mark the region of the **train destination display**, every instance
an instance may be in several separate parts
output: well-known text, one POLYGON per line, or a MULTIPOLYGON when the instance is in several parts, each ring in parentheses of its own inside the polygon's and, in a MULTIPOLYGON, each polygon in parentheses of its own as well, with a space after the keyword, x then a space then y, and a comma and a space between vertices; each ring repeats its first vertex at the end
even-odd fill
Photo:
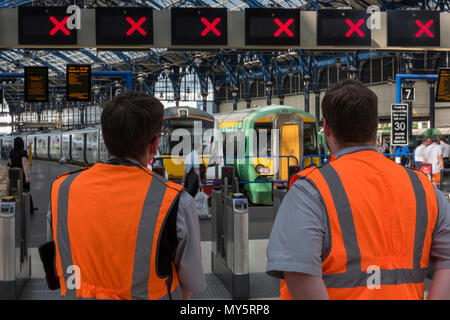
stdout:
POLYGON ((245 45, 278 45, 280 46, 300 45, 300 9, 290 9, 245 8, 245 45))
POLYGON ((19 31, 19 44, 24 45, 45 45, 52 46, 77 45, 77 30, 74 28, 69 28, 68 25, 70 15, 66 13, 66 7, 18 7, 19 31))
POLYGON ((91 83, 91 65, 67 65, 66 74, 66 99, 69 101, 90 101, 91 83))
POLYGON ((450 69, 440 69, 438 78, 436 96, 436 102, 450 102, 450 69))
POLYGON ((228 34, 227 11, 225 8, 171 8, 171 21, 172 25, 171 29, 172 45, 228 45, 228 34))
POLYGON ((153 8, 133 7, 127 7, 123 8, 117 7, 113 7, 103 8, 99 7, 95 9, 96 21, 96 44, 99 45, 117 46, 128 45, 149 45, 153 44, 153 8))
POLYGON ((366 21, 370 18, 370 14, 363 10, 318 10, 317 17, 317 45, 350 46, 371 46, 371 31, 367 26, 366 21))
POLYGON ((25 102, 48 102, 48 67, 24 67, 25 89, 25 102))

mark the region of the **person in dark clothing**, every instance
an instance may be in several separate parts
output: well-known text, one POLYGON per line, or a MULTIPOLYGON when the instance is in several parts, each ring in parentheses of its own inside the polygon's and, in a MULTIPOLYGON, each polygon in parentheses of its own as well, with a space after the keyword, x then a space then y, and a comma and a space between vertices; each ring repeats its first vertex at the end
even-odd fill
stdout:
MULTIPOLYGON (((30 179, 28 161, 27 162, 28 157, 27 153, 24 148, 24 143, 22 137, 16 137, 14 140, 14 145, 13 150, 9 153, 8 165, 12 168, 19 168, 23 170, 23 190, 30 193, 30 179)), ((31 196, 30 197, 31 202, 30 207, 31 215, 35 210, 31 196)))

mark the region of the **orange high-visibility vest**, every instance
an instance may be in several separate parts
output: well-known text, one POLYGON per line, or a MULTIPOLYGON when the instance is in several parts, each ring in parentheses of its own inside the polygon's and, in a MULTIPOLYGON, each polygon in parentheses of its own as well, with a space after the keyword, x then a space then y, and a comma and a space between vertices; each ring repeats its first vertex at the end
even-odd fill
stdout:
POLYGON ((61 295, 71 298, 120 299, 181 299, 181 291, 175 267, 172 262, 171 276, 164 278, 158 273, 157 262, 159 243, 166 219, 182 190, 181 186, 166 180, 146 168, 132 165, 117 165, 98 163, 89 169, 58 177, 51 187, 52 225, 56 251, 56 268, 60 281, 61 295), (80 277, 75 278, 76 272, 70 266, 78 267, 80 277))
MULTIPOLYGON (((434 188, 425 175, 416 170, 408 169, 396 164, 377 152, 368 150, 344 155, 320 168, 310 168, 298 173, 298 178, 308 180, 317 188, 325 204, 331 235, 331 247, 329 252, 322 260, 323 280, 326 286, 330 299, 423 299, 424 291, 424 282, 429 261, 430 249, 438 212, 437 200, 434 188)), ((286 282, 282 280, 280 290, 282 299, 291 299, 286 282)))

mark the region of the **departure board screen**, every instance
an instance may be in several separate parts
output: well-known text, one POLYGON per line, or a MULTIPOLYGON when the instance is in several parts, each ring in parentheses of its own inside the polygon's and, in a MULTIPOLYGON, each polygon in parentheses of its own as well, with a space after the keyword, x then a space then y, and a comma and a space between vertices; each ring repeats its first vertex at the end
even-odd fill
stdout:
POLYGON ((24 45, 47 45, 51 46, 60 45, 77 45, 77 30, 69 28, 68 23, 70 15, 66 13, 66 7, 32 7, 19 7, 18 11, 19 15, 19 44, 24 45))
POLYGON ((48 67, 24 67, 25 91, 25 102, 48 102, 48 67))
POLYGON ((367 26, 367 21, 371 15, 364 10, 318 10, 317 19, 317 44, 320 45, 347 46, 371 46, 371 31, 367 26))
POLYGON ((440 69, 439 72, 436 95, 436 102, 450 102, 450 69, 440 69))
POLYGON ((95 9, 96 21, 96 45, 108 45, 112 46, 119 45, 149 45, 153 44, 153 8, 135 7, 99 7, 95 9))
POLYGON ((171 31, 172 45, 228 45, 227 22, 227 8, 171 8, 171 31))
POLYGON ((300 45, 300 10, 298 9, 261 8, 245 8, 245 45, 262 45, 279 46, 300 45))
POLYGON ((425 46, 440 46, 440 11, 430 11, 416 10, 400 11, 394 10, 396 11, 388 11, 388 22, 387 20, 388 37, 387 42, 388 46, 422 47, 425 46))
POLYGON ((67 65, 66 74, 66 99, 69 101, 90 101, 91 83, 91 65, 67 65))

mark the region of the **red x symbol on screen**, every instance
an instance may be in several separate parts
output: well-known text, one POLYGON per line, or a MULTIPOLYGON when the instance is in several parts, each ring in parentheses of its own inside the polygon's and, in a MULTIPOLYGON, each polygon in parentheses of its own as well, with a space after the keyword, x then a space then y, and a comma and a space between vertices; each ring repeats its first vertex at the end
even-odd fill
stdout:
POLYGON ((294 35, 292 31, 288 28, 294 21, 295 20, 291 18, 287 20, 287 22, 283 24, 278 18, 275 18, 274 21, 279 27, 279 28, 274 34, 275 37, 279 37, 284 31, 289 37, 293 37, 294 35))
POLYGON ((206 36, 210 31, 214 33, 217 36, 221 36, 221 32, 216 28, 217 24, 221 21, 221 18, 219 17, 215 18, 211 24, 206 18, 202 17, 201 20, 201 22, 207 27, 202 31, 201 36, 206 36))
POLYGON ((146 17, 144 17, 140 18, 136 23, 132 18, 129 17, 126 17, 126 21, 132 26, 127 32, 127 36, 129 36, 133 34, 136 30, 142 35, 144 36, 147 35, 146 31, 141 27, 144 22, 146 21, 146 17))
POLYGON ((350 37, 355 31, 360 37, 364 37, 364 33, 358 28, 364 23, 364 19, 360 19, 355 25, 350 19, 345 19, 345 21, 350 27, 350 28, 345 35, 346 37, 350 37))
POLYGON ((419 38, 424 32, 431 38, 435 37, 434 36, 434 35, 429 29, 429 28, 434 22, 434 20, 429 20, 424 26, 421 21, 417 20, 415 20, 415 22, 420 28, 420 30, 415 34, 416 38, 419 38))
POLYGON ((49 20, 56 26, 50 31, 50 35, 54 35, 55 34, 60 30, 66 35, 68 36, 70 35, 70 31, 66 28, 66 24, 69 19, 69 17, 65 17, 60 23, 55 17, 51 16, 50 15, 49 20))

